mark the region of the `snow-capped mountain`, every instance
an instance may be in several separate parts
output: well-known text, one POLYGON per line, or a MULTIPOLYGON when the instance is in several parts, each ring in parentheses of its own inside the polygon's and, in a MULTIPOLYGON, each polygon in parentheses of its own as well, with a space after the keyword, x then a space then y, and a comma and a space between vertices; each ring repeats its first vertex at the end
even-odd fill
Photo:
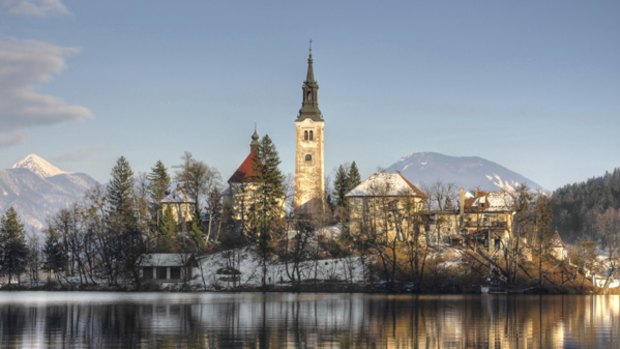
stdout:
POLYGON ((29 154, 23 159, 17 162, 11 166, 12 169, 23 168, 27 169, 36 174, 40 176, 45 178, 67 173, 36 154, 29 154))
POLYGON ((445 183, 453 183, 457 186, 469 190, 477 188, 490 191, 497 190, 511 190, 521 185, 525 185, 533 191, 545 191, 545 189, 535 182, 494 162, 475 156, 462 157, 452 156, 431 152, 420 152, 405 156, 387 168, 388 172, 399 172, 410 181, 419 186, 430 185, 438 181, 445 183))
POLYGON ((69 173, 57 167, 46 160, 35 154, 30 154, 24 159, 13 164, 10 169, 0 169, 0 214, 11 206, 15 208, 27 229, 39 231, 45 227, 47 217, 56 213, 61 209, 81 200, 86 190, 98 184, 96 180, 83 173, 69 173))

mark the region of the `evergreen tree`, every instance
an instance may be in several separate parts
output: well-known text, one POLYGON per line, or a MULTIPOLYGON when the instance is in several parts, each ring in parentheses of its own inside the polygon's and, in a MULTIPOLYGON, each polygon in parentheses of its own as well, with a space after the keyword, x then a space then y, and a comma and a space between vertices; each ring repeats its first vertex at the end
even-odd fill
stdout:
POLYGON ((283 215, 283 201, 285 197, 284 182, 284 177, 279 168, 280 160, 275 146, 267 134, 262 139, 259 145, 256 160, 254 164, 256 175, 254 194, 254 199, 250 207, 248 221, 253 230, 251 233, 258 246, 258 250, 261 257, 262 275, 262 281, 263 287, 266 283, 267 261, 271 251, 271 236, 274 232, 283 215))
POLYGON ((142 235, 138 228, 135 209, 133 185, 133 173, 128 162, 125 157, 121 156, 112 170, 110 182, 107 187, 107 197, 108 207, 106 240, 103 246, 108 259, 112 263, 108 277, 111 284, 116 284, 119 273, 133 274, 134 279, 138 282, 138 276, 135 262, 144 249, 142 245, 142 235))
POLYGON ((126 158, 122 155, 117 161, 111 172, 112 178, 107 187, 107 201, 109 205, 109 213, 115 227, 119 232, 134 229, 136 221, 134 209, 133 190, 133 172, 126 158))
POLYGON ((153 211, 153 215, 155 218, 156 224, 159 224, 162 218, 160 202, 165 198, 170 184, 170 176, 169 176, 166 168, 162 162, 158 160, 151 170, 147 177, 148 181, 149 181, 148 188, 153 211))
POLYGON ((334 189, 335 207, 345 207, 345 195, 347 194, 347 190, 349 186, 349 182, 348 177, 347 170, 344 165, 340 165, 337 170, 334 182, 334 189))
POLYGON ((170 208, 164 208, 160 227, 159 228, 158 244, 160 252, 172 252, 176 247, 175 245, 177 233, 177 225, 170 208))
POLYGON ((26 270, 26 260, 28 255, 28 251, 25 240, 25 232, 24 227, 19 218, 14 208, 10 207, 0 221, 0 273, 8 276, 8 283, 10 284, 13 276, 17 276, 18 282, 20 274, 26 270))
POLYGON ((44 255, 43 270, 54 273, 57 279, 59 280, 60 273, 64 272, 68 262, 68 257, 66 251, 63 247, 60 235, 51 225, 46 232, 46 239, 43 251, 44 255))
POLYGON ((358 185, 361 183, 361 179, 360 174, 355 161, 353 161, 350 166, 348 170, 347 177, 348 184, 347 185, 347 192, 351 191, 353 189, 358 185))

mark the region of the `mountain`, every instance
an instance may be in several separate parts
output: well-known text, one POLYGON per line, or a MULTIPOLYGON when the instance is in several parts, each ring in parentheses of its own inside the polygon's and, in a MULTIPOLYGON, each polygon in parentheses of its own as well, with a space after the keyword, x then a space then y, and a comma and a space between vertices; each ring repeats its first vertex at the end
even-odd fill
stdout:
POLYGON ((73 203, 81 200, 86 190, 99 184, 96 180, 83 173, 69 173, 57 167, 46 160, 35 154, 30 154, 25 158, 15 163, 8 169, 0 169, 0 213, 12 206, 15 208, 27 229, 39 231, 45 228, 47 217, 56 213, 61 209, 69 206, 73 203))
POLYGON ((467 190, 478 188, 489 191, 498 190, 511 190, 521 185, 525 185, 533 191, 546 191, 543 187, 531 180, 494 162, 475 156, 462 157, 452 156, 431 152, 419 152, 406 156, 388 167, 385 171, 392 172, 399 172, 406 178, 417 185, 430 185, 438 181, 445 183, 452 183, 467 190))

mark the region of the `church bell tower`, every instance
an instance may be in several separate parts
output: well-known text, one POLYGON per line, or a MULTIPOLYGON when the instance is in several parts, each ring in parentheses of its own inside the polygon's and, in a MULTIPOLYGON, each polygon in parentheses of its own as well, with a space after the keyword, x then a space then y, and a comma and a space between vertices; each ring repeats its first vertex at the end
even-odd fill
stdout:
POLYGON ((296 212, 315 215, 324 213, 325 205, 324 160, 324 120, 318 105, 318 84, 314 79, 312 49, 310 45, 308 60, 307 75, 302 88, 303 93, 302 100, 302 106, 295 122, 296 132, 296 166, 294 187, 294 207, 296 212))

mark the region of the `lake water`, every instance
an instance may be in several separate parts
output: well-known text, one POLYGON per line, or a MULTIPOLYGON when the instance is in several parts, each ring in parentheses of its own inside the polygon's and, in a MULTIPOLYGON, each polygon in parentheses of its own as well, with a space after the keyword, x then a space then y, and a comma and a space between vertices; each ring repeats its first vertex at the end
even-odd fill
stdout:
POLYGON ((620 296, 516 296, 494 295, 434 295, 406 296, 353 294, 231 293, 122 293, 76 292, 0 292, 0 348, 310 348, 354 348, 358 347, 413 348, 620 348, 620 296))

